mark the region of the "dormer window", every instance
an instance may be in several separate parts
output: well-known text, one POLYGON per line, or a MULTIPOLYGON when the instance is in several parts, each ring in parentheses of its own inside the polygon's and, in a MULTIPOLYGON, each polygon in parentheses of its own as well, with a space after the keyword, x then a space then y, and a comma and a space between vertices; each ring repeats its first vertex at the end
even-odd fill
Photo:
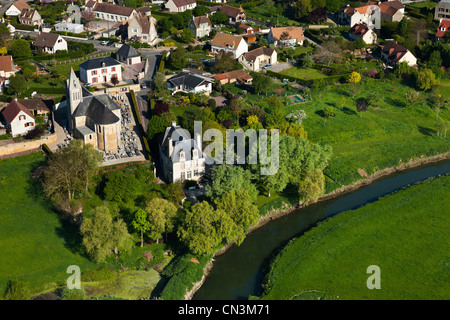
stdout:
POLYGON ((197 159, 198 157, 198 150, 197 149, 193 149, 192 154, 193 159, 197 159))
POLYGON ((181 150, 179 153, 179 157, 180 161, 184 161, 185 159, 185 154, 184 150, 181 150))

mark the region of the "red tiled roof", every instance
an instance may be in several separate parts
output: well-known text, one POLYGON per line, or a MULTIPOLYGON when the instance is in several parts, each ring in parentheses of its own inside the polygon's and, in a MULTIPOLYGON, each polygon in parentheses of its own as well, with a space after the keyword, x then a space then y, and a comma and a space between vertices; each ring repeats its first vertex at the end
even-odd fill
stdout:
POLYGON ((361 38, 369 31, 369 28, 364 24, 355 24, 350 30, 349 32, 352 34, 361 38))
POLYGON ((16 118, 18 114, 22 111, 34 119, 33 115, 32 115, 28 109, 16 100, 12 100, 2 112, 5 119, 9 124, 16 118))
POLYGON ((0 71, 2 71, 9 72, 14 70, 14 66, 12 56, 10 55, 6 56, 0 56, 0 71))
POLYGON ((438 28, 436 35, 436 37, 441 38, 444 36, 447 31, 449 31, 450 27, 450 20, 442 20, 439 25, 438 28), (445 30, 440 30, 443 29, 445 30))

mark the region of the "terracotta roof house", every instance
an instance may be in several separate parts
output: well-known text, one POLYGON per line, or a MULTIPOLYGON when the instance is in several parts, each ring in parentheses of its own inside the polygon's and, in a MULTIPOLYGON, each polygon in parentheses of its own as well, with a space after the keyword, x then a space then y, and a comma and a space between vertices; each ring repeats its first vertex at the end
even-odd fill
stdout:
POLYGON ((169 10, 169 12, 177 12, 175 13, 183 12, 187 10, 192 10, 196 7, 197 3, 196 0, 168 0, 165 4, 165 8, 169 10))
POLYGON ((151 8, 147 6, 145 6, 143 7, 138 8, 137 7, 136 12, 143 16, 146 15, 151 16, 151 8))
POLYGON ((341 7, 338 13, 338 22, 343 25, 351 27, 358 23, 362 24, 366 24, 370 29, 374 28, 379 30, 381 27, 381 13, 380 9, 378 5, 372 5, 367 3, 359 7, 355 8, 350 7, 348 4, 341 7))
POLYGON ((212 88, 212 83, 214 81, 210 78, 187 72, 181 72, 171 78, 167 81, 169 85, 168 88, 173 91, 173 95, 174 94, 179 91, 187 93, 199 93, 201 92, 207 95, 211 94, 212 88))
POLYGON ((9 56, 0 56, 0 77, 7 78, 19 71, 14 64, 13 59, 11 55, 7 55, 9 56))
POLYGON ((407 49, 393 41, 388 41, 381 49, 381 57, 383 61, 392 66, 402 62, 407 62, 409 66, 414 66, 417 64, 417 60, 411 52, 407 49))
POLYGON ((434 18, 435 20, 446 19, 450 19, 450 1, 448 0, 443 0, 438 3, 437 4, 434 9, 434 18))
POLYGON ((51 103, 52 105, 51 100, 45 101, 42 99, 38 98, 35 98, 31 99, 17 99, 18 102, 22 105, 26 107, 31 113, 35 115, 39 115, 43 114, 50 113, 51 103))
POLYGON ((204 15, 206 16, 200 16, 196 17, 192 16, 191 19, 188 24, 188 28, 192 30, 194 34, 195 37, 200 38, 204 37, 209 35, 211 31, 212 25, 208 15, 204 15))
POLYGON ((35 125, 35 118, 28 109, 15 99, 14 98, 2 111, 3 116, 6 122, 6 126, 10 131, 13 137, 25 134, 30 130, 34 129, 35 125))
POLYGON ((363 40, 366 44, 375 44, 377 41, 377 36, 373 29, 369 29, 365 24, 356 24, 350 29, 349 34, 349 38, 353 40, 357 40, 359 38, 363 40))
POLYGON ((395 1, 389 1, 383 2, 378 5, 380 9, 381 13, 381 19, 382 21, 386 20, 392 22, 398 22, 402 20, 404 16, 404 12, 405 8, 403 4, 399 1, 397 0, 393 0, 395 1))
POLYGON ((37 10, 31 9, 23 9, 20 15, 19 16, 19 23, 21 24, 32 25, 41 26, 43 22, 43 21, 40 15, 37 10))
POLYGON ((5 13, 6 16, 19 16, 21 13, 23 9, 31 9, 31 7, 23 0, 19 0, 11 5, 7 10, 5 13))
POLYGON ((260 47, 243 54, 239 59, 239 62, 247 69, 253 71, 259 71, 264 65, 269 64, 273 64, 277 63, 277 53, 275 49, 264 47, 260 47))
POLYGON ((156 19, 148 15, 143 15, 137 14, 132 16, 128 23, 127 30, 128 40, 135 36, 139 39, 140 42, 147 43, 151 45, 155 44, 157 40, 156 19))
POLYGON ((119 22, 128 20, 132 18, 132 15, 136 13, 135 9, 123 6, 119 6, 107 3, 100 3, 96 2, 91 10, 93 11, 96 17, 103 20, 119 22))
POLYGON ((38 50, 42 52, 47 53, 53 54, 59 51, 66 50, 68 50, 67 43, 65 39, 63 38, 58 34, 42 32, 40 32, 40 33, 33 44, 38 50))
POLYGON ((219 10, 229 18, 229 23, 232 24, 239 24, 246 21, 246 14, 242 7, 239 7, 239 8, 227 5, 223 5, 219 7, 215 10, 219 10))
POLYGON ((302 45, 305 39, 302 27, 284 27, 274 28, 272 27, 268 34, 268 43, 277 46, 283 45, 286 46, 294 46, 297 44, 302 45))
POLYGON ((246 42, 242 36, 232 35, 225 33, 217 33, 211 42, 211 49, 213 54, 217 54, 221 51, 232 52, 235 58, 239 58, 243 53, 248 52, 248 46, 246 42))
POLYGON ((218 80, 221 84, 232 83, 237 82, 241 84, 251 84, 252 80, 252 76, 243 70, 239 69, 224 73, 215 75, 213 77, 214 80, 218 80))
POLYGON ((445 33, 450 30, 450 20, 445 20, 441 19, 439 24, 438 29, 435 36, 438 40, 443 37, 444 37, 445 33))

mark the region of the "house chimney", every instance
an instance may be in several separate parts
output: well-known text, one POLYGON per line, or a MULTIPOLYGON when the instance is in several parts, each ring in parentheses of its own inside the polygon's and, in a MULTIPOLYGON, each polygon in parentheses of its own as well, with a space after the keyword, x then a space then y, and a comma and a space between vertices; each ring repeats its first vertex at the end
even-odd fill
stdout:
POLYGON ((172 126, 175 127, 176 127, 176 121, 172 121, 172 126))
POLYGON ((168 157, 171 157, 172 155, 173 149, 173 145, 172 138, 170 135, 168 138, 169 150, 168 150, 169 152, 168 157))

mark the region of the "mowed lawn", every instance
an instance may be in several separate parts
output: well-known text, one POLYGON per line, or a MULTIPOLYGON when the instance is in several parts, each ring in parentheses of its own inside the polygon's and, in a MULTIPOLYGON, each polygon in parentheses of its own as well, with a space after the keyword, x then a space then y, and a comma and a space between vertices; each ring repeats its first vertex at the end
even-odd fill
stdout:
POLYGON ((37 167, 45 164, 45 156, 40 152, 35 152, 30 154, 10 159, 0 160, 0 290, 0 295, 3 295, 8 280, 17 279, 23 281, 34 292, 39 292, 45 289, 47 284, 53 284, 59 282, 65 282, 69 274, 65 273, 69 265, 77 265, 81 268, 81 272, 96 268, 96 264, 91 262, 83 256, 80 239, 72 226, 64 223, 42 195, 42 189, 39 183, 32 179, 32 171, 37 167))
MULTIPOLYGON (((286 106, 283 111, 286 115, 295 110, 302 109, 306 111, 308 117, 302 122, 308 134, 308 140, 322 144, 330 144, 333 148, 333 157, 325 173, 336 182, 327 184, 327 192, 332 190, 342 185, 346 185, 363 178, 357 169, 364 169, 367 174, 371 174, 378 170, 398 165, 401 161, 406 162, 413 158, 436 155, 450 151, 450 134, 442 139, 436 135, 436 114, 426 101, 429 94, 421 92, 425 98, 425 102, 411 109, 405 102, 405 93, 410 87, 396 83, 378 81, 359 85, 360 92, 353 97, 349 92, 348 85, 328 87, 318 92, 312 93, 312 102, 286 106), (372 92, 376 92, 379 96, 376 107, 372 107, 361 113, 356 110, 356 101, 361 98, 366 98, 372 92), (336 115, 325 120, 321 112, 325 107, 331 107, 336 115)), ((442 109, 439 118, 450 121, 450 111, 447 107, 442 109)))
POLYGON ((298 238, 290 242, 274 260, 266 282, 270 288, 261 299, 389 299, 450 299, 450 239, 448 235, 450 228, 450 217, 448 210, 450 206, 450 175, 416 184, 358 209, 341 213, 325 221, 298 238), (367 268, 373 264, 380 268, 380 289, 367 289, 367 281, 372 274, 367 272, 367 268))
POLYGON ((313 68, 304 68, 290 67, 278 73, 280 74, 294 77, 305 80, 313 80, 322 78, 325 79, 329 77, 321 72, 313 68))

